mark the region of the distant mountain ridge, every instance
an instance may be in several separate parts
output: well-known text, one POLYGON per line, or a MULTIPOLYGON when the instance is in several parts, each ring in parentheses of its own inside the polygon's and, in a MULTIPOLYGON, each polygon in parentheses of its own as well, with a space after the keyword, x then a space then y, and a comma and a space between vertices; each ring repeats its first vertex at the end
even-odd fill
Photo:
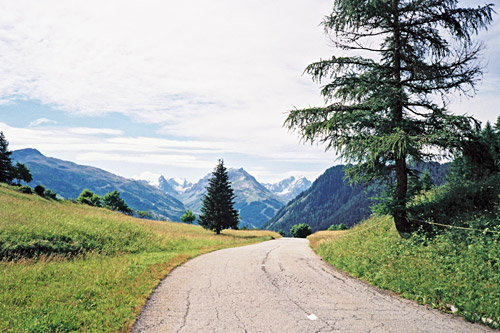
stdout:
POLYGON ((175 221, 179 220, 185 209, 184 204, 171 195, 160 190, 142 181, 124 178, 98 168, 81 165, 71 162, 45 156, 35 149, 14 150, 11 156, 13 161, 24 163, 30 170, 34 180, 29 185, 34 186, 40 184, 55 191, 64 198, 76 198, 86 188, 100 195, 115 190, 121 191, 121 196, 132 209, 148 211, 175 221))
MULTIPOLYGON (((275 214, 279 209, 285 205, 286 201, 270 191, 242 168, 238 169, 232 168, 228 168, 228 174, 229 180, 236 196, 234 208, 238 210, 241 218, 240 226, 247 225, 250 227, 259 228, 275 214)), ((159 189, 173 195, 187 207, 197 213, 201 212, 203 197, 206 192, 206 188, 212 175, 211 172, 194 184, 184 180, 179 181, 172 178, 166 179, 163 175, 159 179, 159 189)))
POLYGON ((297 179, 292 176, 277 183, 271 184, 263 184, 268 190, 282 198, 288 202, 304 191, 310 188, 312 184, 307 178, 303 177, 297 179))
MULTIPOLYGON (((136 180, 124 178, 98 168, 78 164, 71 162, 45 156, 36 149, 21 149, 13 152, 12 157, 13 161, 23 163, 30 169, 34 179, 29 185, 33 186, 41 184, 53 190, 66 199, 75 198, 86 188, 100 195, 115 190, 120 191, 122 197, 130 207, 136 210, 149 211, 159 216, 178 222, 187 207, 197 213, 201 211, 203 197, 211 177, 211 172, 194 184, 182 179, 159 177, 157 186, 153 186, 143 180, 136 180)), ((297 193, 310 186, 310 182, 304 177, 297 179, 291 177, 275 184, 261 184, 251 175, 242 168, 238 169, 228 168, 229 179, 236 195, 235 208, 239 211, 241 220, 240 227, 246 225, 252 228, 259 228, 268 221, 297 193)))

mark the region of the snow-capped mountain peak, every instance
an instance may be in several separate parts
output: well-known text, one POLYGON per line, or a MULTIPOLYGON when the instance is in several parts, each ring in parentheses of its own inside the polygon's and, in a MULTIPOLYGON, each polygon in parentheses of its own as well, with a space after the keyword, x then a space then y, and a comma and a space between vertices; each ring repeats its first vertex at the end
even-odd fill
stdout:
POLYGON ((304 191, 308 189, 312 184, 308 179, 304 177, 300 177, 297 179, 292 176, 279 182, 272 184, 264 184, 265 187, 270 191, 274 193, 280 197, 288 201, 294 198, 299 194, 304 191))

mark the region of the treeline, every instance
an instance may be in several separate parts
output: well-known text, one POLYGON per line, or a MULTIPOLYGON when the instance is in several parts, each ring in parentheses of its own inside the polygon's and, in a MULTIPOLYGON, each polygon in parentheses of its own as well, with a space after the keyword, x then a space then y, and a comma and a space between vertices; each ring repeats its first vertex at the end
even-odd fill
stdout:
POLYGON ((485 231, 487 235, 492 230, 499 229, 500 223, 500 175, 500 116, 494 127, 488 122, 482 129, 478 128, 474 136, 465 142, 461 151, 455 158, 451 166, 451 171, 446 177, 446 183, 442 186, 430 191, 415 196, 408 206, 409 219, 412 223, 429 232, 435 233, 444 227, 435 223, 474 230, 485 231))

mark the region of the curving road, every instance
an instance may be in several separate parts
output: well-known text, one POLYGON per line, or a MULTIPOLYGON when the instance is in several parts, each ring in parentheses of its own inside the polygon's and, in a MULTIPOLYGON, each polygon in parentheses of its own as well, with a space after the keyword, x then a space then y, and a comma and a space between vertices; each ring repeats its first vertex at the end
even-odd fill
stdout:
POLYGON ((162 282, 151 296, 133 328, 134 332, 327 332, 491 332, 488 328, 424 307, 377 290, 355 279, 344 276, 322 261, 309 247, 307 240, 284 238, 253 245, 217 251, 196 258, 176 269, 162 282))

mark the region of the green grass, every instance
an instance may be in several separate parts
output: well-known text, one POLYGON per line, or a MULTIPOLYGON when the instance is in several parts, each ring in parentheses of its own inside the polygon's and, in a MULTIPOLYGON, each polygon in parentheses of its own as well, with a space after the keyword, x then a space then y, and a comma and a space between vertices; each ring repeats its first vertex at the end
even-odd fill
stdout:
POLYGON ((197 255, 218 249, 248 244, 279 237, 278 233, 259 231, 223 231, 222 235, 216 235, 199 227, 176 223, 169 223, 135 219, 118 213, 63 201, 48 201, 37 196, 18 193, 8 186, 0 185, 0 302, 0 331, 15 332, 78 331, 127 331, 133 324, 148 296, 159 282, 175 267, 197 255))
POLYGON ((467 242, 456 242, 457 236, 450 233, 444 233, 431 239, 416 235, 408 239, 401 239, 395 229, 393 219, 387 216, 375 216, 347 232, 322 232, 309 236, 313 249, 328 262, 341 270, 381 288, 395 292, 405 297, 447 312, 456 309, 455 313, 470 321, 485 323, 495 328, 499 328, 500 318, 500 240, 496 237, 487 237, 483 234, 469 235, 467 242))

